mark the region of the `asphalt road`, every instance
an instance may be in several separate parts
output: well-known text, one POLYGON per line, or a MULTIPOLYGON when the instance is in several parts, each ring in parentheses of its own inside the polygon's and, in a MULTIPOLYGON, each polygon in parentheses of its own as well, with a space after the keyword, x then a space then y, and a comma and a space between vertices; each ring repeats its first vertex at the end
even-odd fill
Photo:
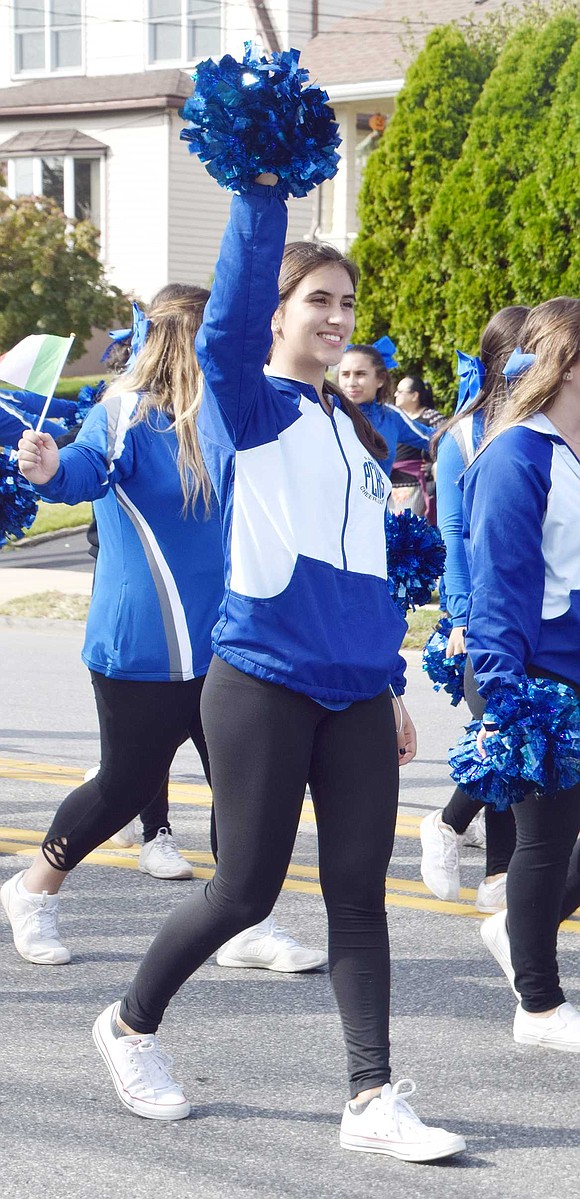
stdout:
MULTIPOLYGON (((201 886, 208 870, 209 797, 194 750, 184 746, 175 761, 172 818, 178 844, 190 855, 199 878, 193 883, 162 883, 136 871, 136 851, 115 852, 110 845, 76 870, 63 891, 62 933, 74 954, 72 965, 52 968, 28 965, 15 953, 4 916, 0 920, 2 1043, 0 1050, 0 1164, 3 1194, 13 1199, 158 1199, 190 1195, 197 1199, 356 1199, 372 1195, 401 1199, 562 1199, 579 1196, 578 1063, 574 1056, 516 1047, 511 1037, 514 997, 482 945, 472 901, 484 867, 481 852, 464 851, 462 902, 447 906, 429 897, 419 880, 418 822, 423 813, 444 803, 449 791, 445 758, 464 716, 433 693, 413 654, 408 702, 419 727, 420 755, 404 772, 400 821, 387 890, 393 961, 393 1077, 413 1077, 417 1083, 416 1108, 424 1119, 465 1134, 469 1152, 447 1165, 411 1166, 378 1156, 345 1153, 338 1147, 338 1124, 346 1093, 342 1039, 327 975, 297 976, 220 969, 211 959, 175 998, 163 1026, 163 1045, 175 1058, 174 1072, 194 1104, 192 1118, 169 1126, 134 1118, 120 1107, 89 1033, 96 1014, 122 992, 162 920, 190 886, 201 886)), ((83 629, 75 624, 0 621, 0 651, 3 668, 0 747, 0 883, 25 864, 62 798, 98 758, 98 738, 89 677, 79 658, 83 629)), ((315 829, 307 806, 288 879, 277 906, 277 920, 307 944, 323 944, 325 932, 323 904, 317 889, 315 829)), ((579 923, 561 936, 561 967, 571 1000, 580 998, 579 923)))

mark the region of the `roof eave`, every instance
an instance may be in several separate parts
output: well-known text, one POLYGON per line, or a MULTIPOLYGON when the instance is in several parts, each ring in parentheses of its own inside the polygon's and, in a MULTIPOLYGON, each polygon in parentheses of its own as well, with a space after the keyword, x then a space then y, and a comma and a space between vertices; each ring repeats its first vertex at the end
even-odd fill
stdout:
POLYGON ((335 103, 352 100, 376 100, 396 96, 402 89, 404 82, 404 77, 381 80, 372 80, 353 83, 341 83, 325 85, 330 101, 335 103))
POLYGON ((0 108, 0 117, 33 117, 93 112, 129 110, 134 109, 145 109, 156 110, 170 108, 180 108, 185 103, 186 97, 166 96, 134 99, 82 102, 65 102, 57 104, 21 105, 0 108))

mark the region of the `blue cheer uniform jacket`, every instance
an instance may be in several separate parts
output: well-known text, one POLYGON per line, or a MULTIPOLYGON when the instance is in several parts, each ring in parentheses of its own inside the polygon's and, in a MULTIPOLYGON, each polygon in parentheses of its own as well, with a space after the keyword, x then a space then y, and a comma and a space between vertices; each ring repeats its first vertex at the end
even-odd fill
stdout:
POLYGON ((92 670, 115 678, 148 681, 182 681, 206 674, 211 656, 210 640, 223 592, 223 559, 217 506, 206 520, 202 499, 198 499, 194 512, 183 513, 183 499, 177 466, 177 439, 167 415, 155 409, 147 419, 132 423, 139 398, 134 392, 105 398, 90 411, 75 442, 61 451, 59 470, 51 481, 36 490, 45 498, 72 504, 92 499, 98 528, 99 550, 82 658, 92 670))
POLYGON ((460 481, 464 471, 473 460, 484 434, 484 412, 481 407, 474 413, 469 413, 443 435, 439 443, 437 453, 437 509, 438 525, 444 540, 446 551, 444 578, 446 605, 453 627, 464 627, 467 622, 467 606, 472 586, 463 535, 463 496, 460 481))
POLYGON ((468 557, 471 569, 472 594, 468 609, 467 650, 472 660, 480 692, 487 696, 496 686, 520 682, 528 670, 580 684, 580 463, 545 414, 539 413, 502 432, 479 455, 463 477, 468 557))
POLYGON ((383 404, 376 400, 359 405, 359 409, 367 418, 375 429, 385 440, 388 451, 388 458, 379 460, 380 465, 385 473, 390 477, 393 465, 397 457, 397 449, 399 445, 406 445, 418 450, 419 455, 423 452, 428 453, 433 430, 427 426, 413 420, 402 410, 390 404, 383 404))
POLYGON ((278 303, 278 278, 286 230, 286 208, 275 189, 256 185, 248 196, 234 196, 211 293, 196 344, 206 383, 198 424, 201 447, 219 501, 223 527, 226 588, 212 642, 215 653, 242 671, 306 694, 329 707, 373 697, 391 685, 398 694, 404 690, 404 663, 398 652, 407 625, 391 600, 386 572, 385 515, 390 485, 377 461, 365 450, 337 401, 329 417, 312 385, 263 374, 271 343, 271 320, 278 303))

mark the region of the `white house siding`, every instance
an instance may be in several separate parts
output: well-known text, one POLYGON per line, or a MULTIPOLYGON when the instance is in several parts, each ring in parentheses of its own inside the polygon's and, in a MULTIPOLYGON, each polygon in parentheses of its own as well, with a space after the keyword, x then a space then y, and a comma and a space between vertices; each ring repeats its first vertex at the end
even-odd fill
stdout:
POLYGON ((168 200, 169 221, 168 280, 208 286, 214 268, 222 233, 226 223, 229 209, 229 193, 218 187, 197 158, 189 153, 187 144, 179 140, 179 132, 185 126, 175 110, 171 115, 168 132, 169 142, 168 152, 170 182, 168 200))
MULTIPOLYGON (((126 291, 133 292, 146 302, 168 280, 169 115, 163 112, 151 113, 137 111, 104 115, 94 135, 110 146, 107 164, 106 260, 111 281, 126 291)), ((85 131, 85 121, 77 119, 74 125, 85 131)))

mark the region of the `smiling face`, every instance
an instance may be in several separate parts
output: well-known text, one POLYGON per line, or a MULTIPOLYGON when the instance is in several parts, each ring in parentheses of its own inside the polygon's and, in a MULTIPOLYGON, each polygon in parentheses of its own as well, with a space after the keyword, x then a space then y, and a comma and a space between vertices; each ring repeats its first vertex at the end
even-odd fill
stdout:
POLYGON ((373 401, 378 391, 385 379, 386 371, 379 372, 368 355, 359 351, 354 350, 346 353, 340 364, 338 376, 338 384, 349 400, 358 405, 373 401))
POLYGON ((314 382, 316 377, 322 377, 326 368, 338 364, 351 337, 354 326, 354 288, 348 272, 340 263, 325 263, 303 277, 277 311, 273 320, 274 346, 271 366, 283 363, 284 369, 279 372, 295 378, 314 382))

